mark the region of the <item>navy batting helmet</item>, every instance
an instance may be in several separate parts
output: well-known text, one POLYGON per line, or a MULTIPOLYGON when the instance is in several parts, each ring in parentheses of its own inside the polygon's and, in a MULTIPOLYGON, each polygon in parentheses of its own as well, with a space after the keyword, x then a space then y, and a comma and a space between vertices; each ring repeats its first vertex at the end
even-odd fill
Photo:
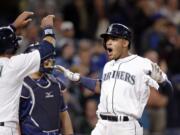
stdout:
POLYGON ((18 37, 17 37, 14 32, 12 28, 9 26, 7 27, 1 27, 0 30, 0 51, 1 55, 3 53, 15 53, 18 48, 19 44, 18 46, 18 40, 22 39, 18 37))
MULTIPOLYGON (((129 47, 130 49, 130 45, 132 37, 132 31, 126 26, 122 24, 118 23, 114 23, 110 25, 107 30, 106 33, 101 34, 100 37, 104 39, 106 39, 108 37, 115 37, 125 39, 129 41, 129 47)), ((105 44, 104 45, 105 47, 105 44)))

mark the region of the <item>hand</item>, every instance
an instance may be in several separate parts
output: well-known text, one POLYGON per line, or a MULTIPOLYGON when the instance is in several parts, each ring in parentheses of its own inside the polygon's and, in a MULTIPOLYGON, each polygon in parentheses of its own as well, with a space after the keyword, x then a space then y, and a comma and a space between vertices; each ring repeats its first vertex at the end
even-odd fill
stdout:
POLYGON ((17 29, 19 29, 25 26, 30 22, 33 20, 30 18, 28 18, 34 14, 35 13, 31 12, 25 11, 19 15, 13 23, 12 25, 17 29))
POLYGON ((148 75, 144 75, 144 79, 147 86, 148 85, 150 87, 152 87, 156 89, 160 88, 159 87, 158 83, 148 75))
POLYGON ((152 71, 150 75, 152 78, 153 79, 159 83, 161 83, 167 79, 166 74, 165 76, 165 72, 164 74, 163 72, 160 68, 156 63, 152 63, 151 66, 152 64, 152 71))
POLYGON ((44 17, 41 22, 41 28, 45 28, 49 26, 52 27, 54 26, 54 20, 55 16, 53 15, 49 15, 45 17, 44 17))
POLYGON ((69 70, 64 68, 65 67, 58 65, 56 65, 53 67, 61 72, 65 73, 64 74, 69 80, 74 81, 76 82, 80 80, 80 74, 78 73, 74 73, 69 70))

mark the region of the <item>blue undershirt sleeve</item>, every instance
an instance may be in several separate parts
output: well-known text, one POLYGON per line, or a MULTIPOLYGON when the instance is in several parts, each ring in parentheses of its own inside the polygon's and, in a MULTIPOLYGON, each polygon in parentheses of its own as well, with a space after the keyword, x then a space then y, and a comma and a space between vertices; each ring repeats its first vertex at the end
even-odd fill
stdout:
POLYGON ((81 77, 80 79, 80 83, 79 81, 80 85, 81 85, 86 88, 93 92, 95 92, 96 85, 97 81, 101 81, 97 79, 93 79, 86 77, 81 77))

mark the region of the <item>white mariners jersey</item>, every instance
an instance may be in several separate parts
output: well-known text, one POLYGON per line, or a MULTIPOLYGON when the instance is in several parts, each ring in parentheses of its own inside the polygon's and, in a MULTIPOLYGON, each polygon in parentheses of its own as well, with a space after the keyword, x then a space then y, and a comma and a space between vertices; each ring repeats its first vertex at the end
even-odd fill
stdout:
POLYGON ((0 57, 0 122, 11 121, 19 122, 18 121, 19 102, 22 86, 24 77, 31 74, 31 73, 36 72, 39 70, 40 64, 40 54, 37 50, 30 53, 17 55, 10 58, 2 57, 0 57))
POLYGON ((143 112, 145 106, 147 102, 150 92, 149 86, 147 84, 145 79, 145 75, 147 78, 147 71, 152 71, 151 62, 151 61, 145 58, 136 55, 132 55, 125 58, 115 61, 113 60, 108 62, 104 67, 102 79, 101 90, 100 102, 98 106, 97 114, 102 114, 117 115, 127 115, 132 116, 136 118, 140 118, 143 112))

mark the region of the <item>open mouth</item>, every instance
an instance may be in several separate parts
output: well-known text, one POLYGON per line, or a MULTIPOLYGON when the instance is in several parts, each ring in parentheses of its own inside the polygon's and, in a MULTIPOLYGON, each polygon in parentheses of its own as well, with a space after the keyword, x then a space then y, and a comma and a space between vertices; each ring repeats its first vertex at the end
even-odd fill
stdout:
POLYGON ((110 54, 112 52, 112 48, 107 48, 107 50, 110 54))

